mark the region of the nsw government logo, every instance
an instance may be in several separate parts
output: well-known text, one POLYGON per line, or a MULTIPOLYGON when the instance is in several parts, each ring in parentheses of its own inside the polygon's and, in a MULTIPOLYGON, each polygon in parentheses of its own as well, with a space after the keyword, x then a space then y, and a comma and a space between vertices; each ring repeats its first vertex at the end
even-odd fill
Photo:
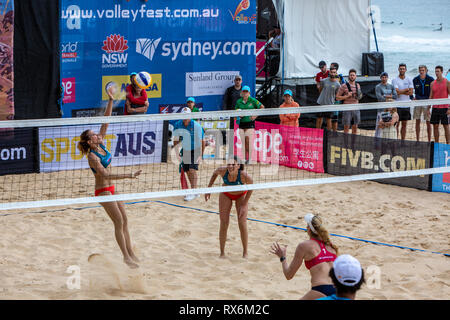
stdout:
POLYGON ((127 67, 127 63, 128 53, 124 53, 129 48, 127 44, 129 42, 123 36, 114 34, 115 35, 110 35, 103 41, 103 45, 102 49, 105 53, 102 54, 102 68, 123 68, 127 67))
POLYGON ((153 57, 161 39, 162 38, 155 39, 151 39, 141 38, 136 40, 136 52, 144 56, 151 61, 152 61, 153 57))

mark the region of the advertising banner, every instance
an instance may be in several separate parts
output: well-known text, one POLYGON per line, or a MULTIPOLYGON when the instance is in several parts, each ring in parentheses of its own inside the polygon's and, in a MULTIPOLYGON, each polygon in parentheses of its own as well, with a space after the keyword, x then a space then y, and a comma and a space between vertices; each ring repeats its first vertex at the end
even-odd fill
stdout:
POLYGON ((105 85, 113 81, 118 87, 114 97, 124 106, 125 88, 130 82, 129 75, 133 72, 145 71, 151 74, 152 82, 147 91, 149 103, 148 113, 159 113, 158 106, 162 104, 177 104, 184 103, 187 97, 192 96, 203 102, 205 111, 212 111, 220 109, 222 98, 226 88, 233 85, 234 75, 239 74, 243 77, 243 85, 249 85, 254 93, 255 80, 256 0, 231 0, 227 1, 187 0, 118 1, 102 0, 95 1, 87 0, 61 0, 61 70, 66 99, 63 108, 63 118, 79 114, 73 110, 99 107, 106 100, 105 85))
MULTIPOLYGON (((407 141, 377 138, 365 136, 345 134, 337 132, 327 134, 327 173, 339 176, 365 174, 383 172, 393 172, 409 170, 416 170, 430 168, 430 143, 425 142, 407 141)), ((415 188, 424 190, 428 190, 429 186, 429 176, 412 176, 410 177, 384 179, 375 181, 396 185, 415 188)))
MULTIPOLYGON (((450 167, 450 145, 438 143, 434 143, 434 147, 433 166, 434 168, 441 167, 450 167)), ((432 174, 432 192, 443 192, 450 193, 450 173, 445 173, 441 174, 432 174)))
MULTIPOLYGON (((319 173, 324 173, 323 154, 323 129, 293 127, 255 121, 255 128, 252 145, 252 161, 269 164, 275 164, 304 170, 319 173)), ((235 153, 243 160, 242 143, 238 127, 235 122, 235 153)))
POLYGON ((14 86, 13 67, 13 44, 14 32, 13 34, 14 26, 14 1, 4 0, 0 0, 0 120, 13 120, 14 116, 14 94, 13 90, 14 86))
POLYGON ((31 128, 16 128, 9 131, 0 132, 0 175, 29 173, 36 172, 34 130, 31 128))
MULTIPOLYGON (((154 121, 156 122, 144 121, 146 122, 118 123, 109 124, 108 130, 103 142, 112 155, 112 166, 128 166, 152 163, 160 163, 161 161, 163 134, 163 121, 154 121)), ((46 172, 81 169, 89 167, 87 159, 83 156, 77 148, 80 134, 87 129, 93 130, 93 132, 99 132, 101 125, 84 125, 80 126, 54 127, 47 127, 39 128, 39 156, 40 172, 46 172)))

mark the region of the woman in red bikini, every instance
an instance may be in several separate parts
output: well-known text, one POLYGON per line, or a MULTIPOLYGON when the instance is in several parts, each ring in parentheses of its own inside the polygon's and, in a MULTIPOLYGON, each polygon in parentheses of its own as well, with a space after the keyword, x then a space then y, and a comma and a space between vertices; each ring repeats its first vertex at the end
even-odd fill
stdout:
MULTIPOLYGON (((220 246, 220 257, 225 258, 225 246, 230 214, 233 203, 234 200, 238 217, 238 222, 243 248, 243 258, 247 258, 248 236, 247 224, 248 202, 253 191, 249 189, 248 191, 226 192, 220 193, 219 198, 220 226, 219 236, 220 246)), ((209 183, 208 187, 212 187, 216 179, 219 174, 223 179, 223 186, 250 184, 254 183, 249 175, 244 170, 244 165, 239 163, 238 157, 234 157, 233 163, 229 164, 225 167, 220 167, 214 171, 209 183)), ((205 194, 205 199, 207 202, 210 198, 210 194, 205 194)))
POLYGON ((141 89, 137 84, 135 79, 137 74, 134 72, 130 76, 130 80, 131 84, 127 85, 126 90, 126 100, 124 110, 124 115, 143 114, 147 113, 147 110, 149 106, 147 93, 145 89, 141 89))
MULTIPOLYGON (((115 174, 111 173, 111 168, 110 164, 113 157, 103 144, 103 137, 105 136, 108 126, 107 122, 100 127, 100 133, 96 134, 91 130, 85 130, 80 136, 80 140, 78 147, 82 154, 87 156, 90 167, 95 177, 95 196, 115 195, 115 189, 112 180, 123 179, 130 179, 138 177, 142 170, 127 174, 115 174)), ((139 260, 135 255, 132 249, 130 237, 127 222, 127 217, 123 203, 120 201, 114 201, 110 202, 102 202, 101 204, 113 222, 115 230, 115 234, 116 240, 122 252, 124 258, 124 262, 131 268, 137 268, 139 260)), ((113 99, 112 93, 108 92, 109 99, 104 116, 111 116, 112 111, 113 99)))
POLYGON ((300 243, 296 249, 295 255, 289 266, 286 260, 286 247, 281 247, 278 243, 274 243, 271 248, 271 252, 279 257, 282 264, 283 272, 287 280, 292 279, 301 265, 304 260, 306 268, 310 271, 312 288, 300 300, 314 300, 322 297, 329 296, 336 293, 336 292, 329 274, 330 269, 333 267, 333 262, 336 258, 338 254, 338 247, 331 243, 328 232, 325 228, 320 217, 312 214, 308 214, 304 217, 307 223, 307 232, 310 239, 300 243))

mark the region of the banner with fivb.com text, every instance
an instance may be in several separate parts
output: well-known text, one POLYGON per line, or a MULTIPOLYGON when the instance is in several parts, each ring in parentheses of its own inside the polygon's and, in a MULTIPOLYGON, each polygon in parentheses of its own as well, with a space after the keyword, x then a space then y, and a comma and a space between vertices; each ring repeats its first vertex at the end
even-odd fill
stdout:
MULTIPOLYGON (((397 139, 388 139, 365 136, 347 134, 338 132, 329 132, 327 135, 327 173, 338 176, 402 171, 411 170, 417 170, 431 168, 430 154, 431 144, 427 142, 406 141, 397 139)), ((392 178, 376 180, 383 183, 426 190, 429 190, 429 175, 392 178)))
POLYGON ((249 85, 254 94, 255 71, 256 0, 229 0, 225 1, 199 0, 153 0, 149 1, 103 0, 61 0, 61 78, 64 89, 63 110, 63 117, 79 116, 96 113, 88 110, 105 107, 107 97, 104 86, 113 82, 117 87, 115 108, 123 107, 125 100, 125 86, 130 83, 129 76, 132 72, 146 71, 152 75, 152 83, 147 90, 149 101, 148 113, 159 113, 159 104, 181 104, 186 102, 186 98, 192 96, 197 102, 202 103, 204 111, 212 111, 220 109, 225 89, 233 84, 233 79, 237 73, 243 76, 243 85, 249 85))

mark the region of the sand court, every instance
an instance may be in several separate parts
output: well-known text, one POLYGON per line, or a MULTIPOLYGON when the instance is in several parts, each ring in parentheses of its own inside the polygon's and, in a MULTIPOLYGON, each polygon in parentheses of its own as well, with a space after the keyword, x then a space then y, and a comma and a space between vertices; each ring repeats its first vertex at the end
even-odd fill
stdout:
MULTIPOLYGON (((270 245, 275 241, 287 246, 287 260, 291 261, 297 244, 308 238, 304 231, 248 220, 249 238, 249 259, 243 259, 236 214, 233 207, 226 248, 227 257, 220 260, 218 235, 219 225, 217 193, 206 203, 202 197, 187 203, 180 198, 168 198, 160 200, 189 208, 176 207, 160 202, 143 202, 126 205, 132 242, 141 263, 139 269, 131 270, 124 264, 113 234, 113 225, 100 205, 85 205, 81 207, 32 209, 16 211, 12 215, 0 216, 1 247, 0 274, 3 280, 0 290, 0 299, 242 299, 299 299, 310 287, 309 274, 303 265, 292 280, 288 281, 284 278, 278 258, 269 252, 270 245), (70 266, 77 266, 80 271, 80 289, 68 289, 67 280, 75 273, 67 271, 70 266)), ((360 260, 365 270, 371 266, 380 270, 378 290, 375 282, 364 285, 358 295, 359 299, 444 299, 450 296, 450 258, 430 251, 450 254, 450 241, 448 235, 450 208, 448 194, 435 193, 365 181, 358 182, 255 191, 249 203, 249 218, 304 228, 303 215, 308 212, 320 213, 324 218, 330 233, 426 250, 422 252, 371 244, 338 237, 330 237, 339 247, 341 253, 348 253, 360 260)))

